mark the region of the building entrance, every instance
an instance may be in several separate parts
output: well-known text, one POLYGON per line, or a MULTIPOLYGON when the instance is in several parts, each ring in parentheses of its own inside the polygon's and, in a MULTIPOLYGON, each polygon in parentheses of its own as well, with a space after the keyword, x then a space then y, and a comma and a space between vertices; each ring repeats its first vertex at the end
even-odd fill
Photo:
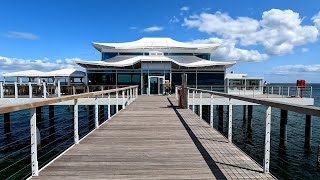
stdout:
POLYGON ((164 93, 164 81, 165 77, 163 76, 149 76, 148 79, 148 95, 154 94, 161 95, 164 93))

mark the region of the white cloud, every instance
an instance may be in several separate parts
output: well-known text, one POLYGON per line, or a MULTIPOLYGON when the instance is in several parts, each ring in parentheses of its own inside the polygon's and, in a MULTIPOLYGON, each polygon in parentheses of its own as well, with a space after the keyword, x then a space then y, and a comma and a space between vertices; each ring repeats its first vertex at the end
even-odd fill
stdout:
POLYGON ((169 21, 169 23, 177 23, 181 21, 175 16, 173 16, 169 21))
MULTIPOLYGON (((290 10, 271 9, 271 10, 263 12, 261 20, 257 20, 249 17, 241 17, 233 18, 225 13, 217 12, 213 14, 203 13, 185 18, 183 26, 186 26, 190 28, 197 28, 199 31, 217 35, 223 39, 235 41, 242 46, 256 45, 260 45, 268 55, 280 55, 288 53, 291 53, 296 46, 303 45, 317 40, 319 33, 316 26, 311 26, 301 25, 302 19, 299 14, 290 10)), ((320 13, 312 18, 312 19, 319 29, 320 21, 320 13)))
POLYGON ((191 9, 189 8, 190 7, 184 6, 179 9, 182 11, 189 11, 191 9))
POLYGON ((26 32, 8 31, 10 32, 2 33, 2 36, 10 38, 24 39, 35 40, 39 39, 40 38, 36 35, 32 33, 26 32))
POLYGON ((137 27, 133 26, 129 28, 131 30, 135 30, 139 28, 137 27))
POLYGON ((150 32, 161 31, 165 28, 158 26, 154 26, 146 28, 142 31, 146 32, 150 32))
POLYGON ((320 32, 320 13, 319 11, 317 15, 316 13, 316 15, 312 17, 312 19, 315 25, 318 29, 320 32))
POLYGON ((80 69, 81 70, 82 68, 74 63, 75 60, 82 60, 78 58, 73 58, 59 59, 55 61, 50 62, 47 58, 41 59, 26 59, 12 58, 0 56, 0 72, 4 73, 7 72, 30 70, 34 69, 35 70, 46 71, 50 71, 59 69, 70 68, 80 69))
POLYGON ((292 65, 285 65, 274 68, 274 72, 280 74, 288 74, 305 73, 319 73, 320 71, 320 64, 296 64, 292 65))
POLYGON ((197 40, 192 41, 195 43, 215 43, 223 45, 217 49, 212 55, 213 60, 234 61, 251 61, 256 62, 266 60, 268 57, 268 55, 259 53, 257 50, 248 50, 244 49, 236 48, 236 41, 216 38, 211 38, 207 39, 197 40))

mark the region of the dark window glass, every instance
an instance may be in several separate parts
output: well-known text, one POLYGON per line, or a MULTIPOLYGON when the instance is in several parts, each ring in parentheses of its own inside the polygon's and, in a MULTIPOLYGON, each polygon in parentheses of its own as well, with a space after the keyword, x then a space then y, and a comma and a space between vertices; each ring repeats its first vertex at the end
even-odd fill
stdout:
MULTIPOLYGON (((211 86, 216 86, 223 87, 224 83, 224 73, 198 73, 197 76, 197 82, 198 86, 204 85, 211 86)), ((223 92, 223 89, 222 90, 223 92)))
POLYGON ((130 56, 128 55, 132 56, 136 56, 143 55, 142 51, 141 53, 139 52, 120 52, 119 55, 126 55, 130 56))
POLYGON ((184 73, 172 73, 172 83, 171 81, 172 86, 172 90, 174 93, 175 89, 176 84, 177 85, 181 85, 182 83, 181 75, 184 73))
POLYGON ((107 52, 103 53, 102 54, 102 60, 104 60, 112 58, 118 55, 118 53, 114 53, 107 52))
POLYGON ((118 85, 140 85, 140 82, 141 74, 134 74, 126 73, 128 74, 122 73, 124 74, 118 74, 118 85))
POLYGON ((187 81, 188 87, 190 84, 191 87, 195 87, 196 83, 196 73, 186 73, 187 75, 187 81))
POLYGON ((210 54, 208 53, 204 53, 200 54, 195 54, 195 56, 200 58, 203 59, 210 60, 210 54))
POLYGON ((89 86, 90 85, 116 85, 116 77, 115 73, 88 73, 89 86))

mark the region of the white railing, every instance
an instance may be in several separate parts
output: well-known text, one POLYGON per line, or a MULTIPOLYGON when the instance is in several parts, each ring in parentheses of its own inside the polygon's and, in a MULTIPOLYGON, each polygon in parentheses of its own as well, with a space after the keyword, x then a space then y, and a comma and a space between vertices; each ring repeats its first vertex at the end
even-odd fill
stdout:
MULTIPOLYGON (((69 138, 62 143, 69 142, 73 139, 73 144, 63 150, 60 155, 79 143, 88 135, 93 131, 101 126, 106 120, 111 118, 135 100, 138 96, 138 86, 129 86, 129 87, 107 90, 60 97, 45 99, 30 103, 16 104, 8 106, 4 106, 0 107, 0 115, 4 113, 4 120, 3 125, 5 132, 2 138, 0 134, 0 139, 10 136, 14 133, 18 133, 14 130, 17 129, 20 131, 30 129, 28 137, 21 137, 16 141, 6 143, 2 142, 0 148, 0 167, 4 164, 4 168, 0 169, 0 179, 14 178, 15 179, 23 179, 29 176, 38 176, 40 171, 57 158, 52 159, 51 155, 54 157, 59 154, 52 154, 60 146, 52 147, 53 144, 62 141, 65 136, 69 138), (69 121, 69 125, 65 127, 65 125, 57 130, 54 134, 49 131, 56 126, 51 124, 53 119, 54 124, 54 115, 50 118, 50 114, 55 113, 54 111, 50 110, 50 106, 65 101, 73 101, 73 117, 63 121, 65 122, 69 121), (91 127, 83 127, 79 125, 80 105, 86 104, 86 100, 92 102, 92 98, 94 98, 94 112, 93 110, 90 116, 90 105, 89 108, 89 114, 88 118, 94 121, 94 129, 87 134, 80 138, 79 133, 91 127), (10 125, 10 113, 14 114, 16 110, 20 119, 21 112, 24 112, 29 109, 30 115, 30 127, 15 127, 13 131, 10 126, 18 125, 15 123, 10 125), (42 114, 38 112, 38 108, 49 105, 50 105, 48 110, 49 116, 50 126, 45 128, 38 128, 38 126, 43 126, 44 122, 40 120, 42 114), (47 144, 39 146, 40 139, 45 140, 53 136, 57 136, 60 134, 64 134, 64 135, 47 144), (16 143, 23 142, 27 142, 26 138, 30 138, 30 144, 21 149, 17 149, 18 147, 16 143), (104 118, 104 112, 102 116, 99 106, 103 106, 103 111, 105 106, 109 107, 108 108, 107 118, 104 118), (21 152, 28 152, 28 148, 31 153, 21 158, 21 152), (114 115, 111 111, 111 105, 116 104, 114 115), (50 162, 44 162, 43 158, 49 158, 50 162), (46 134, 46 137, 40 137, 40 134, 46 134), (37 162, 42 158, 41 165, 37 162), (31 172, 27 172, 29 168, 31 168, 31 172), (118 108, 121 104, 121 110, 118 108), (26 163, 28 159, 30 163, 26 163), (68 128, 72 130, 67 131, 68 128), (70 121, 72 122, 70 126, 70 121)), ((56 116, 67 117, 69 113, 57 112, 56 116)))
MULTIPOLYGON (((219 97, 223 97, 228 99, 228 131, 227 136, 229 143, 232 143, 232 129, 233 113, 232 115, 233 108, 233 104, 234 100, 238 100, 264 106, 266 107, 265 112, 265 139, 263 167, 263 171, 267 173, 269 172, 270 160, 271 126, 271 108, 278 108, 285 112, 290 111, 300 113, 306 115, 305 138, 305 148, 310 148, 311 140, 311 116, 320 116, 320 107, 300 105, 266 99, 257 98, 245 96, 241 96, 234 94, 230 94, 214 91, 192 88, 188 88, 188 94, 186 97, 193 103, 188 103, 188 107, 195 113, 195 101, 197 98, 197 103, 199 107, 199 111, 198 114, 200 119, 203 119, 202 102, 209 97, 211 102, 209 106, 210 110, 209 122, 211 127, 213 128, 213 101, 218 101, 219 97), (195 94, 199 94, 196 98, 195 94), (206 96, 204 97, 204 93, 206 96)), ((281 142, 286 145, 286 127, 282 129, 280 135, 281 142)), ((287 115, 283 115, 280 119, 282 126, 286 126, 287 119, 287 115)), ((182 87, 176 86, 176 91, 182 87)), ((178 93, 176 93, 176 98, 179 98, 178 93)), ((319 158, 320 160, 320 153, 319 158)), ((252 108, 251 111, 252 114, 252 108)), ((222 122, 223 125, 223 119, 222 122)))

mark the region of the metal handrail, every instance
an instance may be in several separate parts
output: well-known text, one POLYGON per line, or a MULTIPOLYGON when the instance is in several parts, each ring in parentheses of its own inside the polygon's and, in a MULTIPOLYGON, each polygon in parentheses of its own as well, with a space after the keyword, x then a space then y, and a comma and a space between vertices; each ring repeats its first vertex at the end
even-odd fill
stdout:
POLYGON ((17 111, 25 109, 38 107, 56 103, 63 102, 71 100, 73 100, 81 98, 88 98, 97 96, 101 95, 130 89, 139 87, 136 84, 135 86, 131 86, 122 88, 106 90, 93 92, 86 93, 74 95, 65 96, 61 97, 51 98, 41 100, 34 102, 25 103, 17 104, 1 107, 0 108, 0 114, 2 114, 17 111))

